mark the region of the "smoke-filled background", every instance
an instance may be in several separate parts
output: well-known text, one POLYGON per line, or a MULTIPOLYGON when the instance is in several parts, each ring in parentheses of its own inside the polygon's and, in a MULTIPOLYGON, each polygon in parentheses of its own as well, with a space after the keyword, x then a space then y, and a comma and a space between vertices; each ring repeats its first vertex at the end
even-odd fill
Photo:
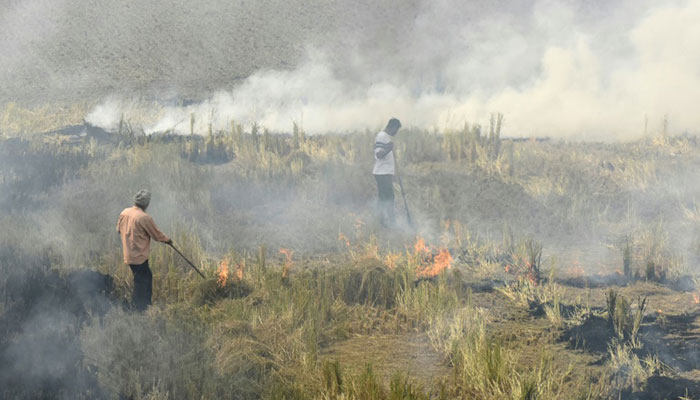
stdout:
POLYGON ((700 1, 484 1, 158 0, 140 1, 0 0, 0 398, 187 398, 406 398, 352 394, 353 388, 384 387, 352 369, 378 354, 377 370, 387 375, 404 368, 423 376, 415 392, 448 393, 446 398, 530 398, 518 391, 534 385, 538 398, 598 398, 662 398, 700 395, 700 342, 695 331, 700 321, 700 154, 698 141, 700 86, 700 1), (129 308, 133 277, 124 262, 115 220, 141 187, 154 192, 149 214, 206 275, 203 280, 170 248, 154 242, 150 256, 154 279, 154 307, 142 315, 129 308), (376 217, 376 184, 372 175, 374 134, 394 115, 405 125, 395 140, 406 201, 396 187, 398 226, 385 230, 376 217), (632 350, 627 330, 620 336, 611 325, 610 289, 627 297, 622 313, 640 310, 642 333, 632 350), (491 354, 469 353, 503 346, 502 377, 479 367, 491 354), (651 308, 644 312, 640 296, 649 296, 651 308), (451 377, 431 387, 430 377, 451 377), (233 279, 219 284, 224 269, 233 279), (666 386, 647 382, 663 377, 666 386), (545 348, 551 359, 538 361, 545 348))
POLYGON ((647 131, 658 131, 665 116, 673 133, 696 132, 700 117, 694 110, 700 96, 700 59, 695 50, 700 39, 700 1, 409 1, 403 2, 283 1, 205 1, 201 2, 157 1, 142 2, 4 1, 0 17, 2 60, 0 97, 39 104, 50 99, 105 101, 86 117, 90 122, 113 129, 122 116, 141 121, 147 133, 163 131, 189 132, 192 113, 199 131, 210 124, 223 129, 233 120, 247 124, 257 123, 274 131, 290 131, 293 120, 313 134, 380 127, 388 115, 398 116, 409 126, 440 129, 461 128, 465 122, 484 122, 492 112, 503 112, 507 118, 503 133, 513 136, 553 136, 587 140, 635 138, 647 131), (144 115, 142 100, 160 102, 144 115))

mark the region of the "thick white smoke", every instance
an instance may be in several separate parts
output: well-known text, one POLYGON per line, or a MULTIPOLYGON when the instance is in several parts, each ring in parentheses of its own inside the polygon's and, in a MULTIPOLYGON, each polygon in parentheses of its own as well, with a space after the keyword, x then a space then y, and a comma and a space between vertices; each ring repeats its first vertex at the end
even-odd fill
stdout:
MULTIPOLYGON (((663 118, 667 115, 672 133, 697 132, 700 125, 700 114, 695 111, 700 99, 700 27, 700 0, 670 1, 646 7, 641 2, 623 3, 596 12, 588 10, 583 19, 580 7, 549 1, 539 1, 522 14, 488 15, 475 22, 463 25, 453 17, 461 2, 445 0, 422 5, 413 21, 403 23, 397 39, 378 53, 350 46, 340 57, 322 46, 310 47, 305 61, 292 70, 259 70, 231 91, 221 91, 200 104, 183 107, 159 107, 143 126, 148 133, 170 130, 189 134, 191 115, 195 117, 195 131, 204 133, 210 122, 215 129, 227 129, 232 121, 247 124, 257 123, 273 131, 289 131, 294 120, 310 133, 326 133, 378 128, 390 116, 397 116, 408 126, 442 130, 462 127, 465 122, 485 122, 491 113, 500 112, 507 118, 503 134, 511 136, 549 136, 588 140, 609 140, 633 138, 642 135, 647 123, 649 132, 659 131, 663 118)), ((128 119, 134 105, 122 101, 119 109, 113 99, 89 115, 88 121, 111 128, 122 114, 128 119)))

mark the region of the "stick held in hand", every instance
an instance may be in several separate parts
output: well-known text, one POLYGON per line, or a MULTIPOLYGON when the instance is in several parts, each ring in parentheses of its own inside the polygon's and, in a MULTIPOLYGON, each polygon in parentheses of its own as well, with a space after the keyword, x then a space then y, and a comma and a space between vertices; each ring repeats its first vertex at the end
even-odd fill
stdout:
POLYGON ((199 274, 202 278, 206 279, 202 272, 188 259, 171 243, 167 244, 174 250, 199 274))
POLYGON ((398 167, 398 163, 396 161, 396 156, 394 155, 395 159, 396 171, 396 175, 401 193, 403 200, 406 212, 406 217, 409 225, 413 230, 414 226, 412 220, 405 193, 398 167))

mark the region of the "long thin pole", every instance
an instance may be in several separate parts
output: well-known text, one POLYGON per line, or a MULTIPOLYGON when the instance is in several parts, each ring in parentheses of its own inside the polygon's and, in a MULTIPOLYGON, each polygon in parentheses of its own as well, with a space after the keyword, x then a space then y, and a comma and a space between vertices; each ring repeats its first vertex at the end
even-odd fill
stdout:
POLYGON ((197 272, 202 278, 206 279, 202 272, 188 259, 172 244, 169 244, 170 248, 171 247, 197 272))
POLYGON ((406 213, 407 221, 410 227, 413 228, 413 225, 411 216, 409 208, 407 202, 404 188, 402 182, 401 175, 397 172, 399 172, 398 164, 396 160, 396 156, 394 153, 394 160, 396 168, 396 174, 400 189, 405 207, 406 213))

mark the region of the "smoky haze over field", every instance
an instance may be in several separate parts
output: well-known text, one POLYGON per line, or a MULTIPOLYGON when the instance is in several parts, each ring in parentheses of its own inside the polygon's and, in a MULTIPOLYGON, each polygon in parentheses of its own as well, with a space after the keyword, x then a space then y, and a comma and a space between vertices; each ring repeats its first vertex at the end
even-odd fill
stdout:
MULTIPOLYGON (((384 230, 375 217, 376 186, 372 173, 374 132, 393 115, 406 126, 443 131, 462 128, 465 122, 487 124, 492 112, 505 114, 504 135, 620 141, 658 133, 667 117, 669 133, 698 133, 700 89, 700 1, 419 0, 169 0, 0 0, 0 227, 0 394, 0 398, 47 398, 160 398, 213 398, 255 398, 283 368, 310 375, 314 385, 322 375, 309 367, 331 342, 377 333, 395 335, 406 315, 423 315, 406 325, 411 334, 434 322, 437 308, 405 309, 346 300, 339 294, 361 292, 373 276, 389 277, 397 289, 387 291, 390 302, 452 304, 444 310, 446 321, 474 296, 483 295, 477 307, 500 321, 525 321, 524 336, 538 346, 516 346, 561 357, 553 366, 564 365, 581 350, 541 345, 556 332, 548 325, 536 335, 532 329, 546 320, 538 309, 532 320, 523 320, 525 306, 496 291, 512 284, 514 296, 526 297, 525 274, 509 269, 539 250, 551 284, 559 266, 571 292, 591 298, 590 281, 597 313, 602 309, 607 285, 628 286, 624 296, 636 296, 636 283, 670 270, 666 286, 650 286, 655 309, 678 282, 687 284, 669 301, 669 329, 676 329, 699 290, 695 275, 700 261, 700 156, 697 136, 667 137, 623 143, 500 140, 496 135, 427 135, 424 130, 404 130, 396 140, 407 201, 396 188, 396 209, 400 229, 384 230), (150 213, 183 252, 209 276, 203 281, 170 248, 153 243, 154 307, 144 315, 126 312, 133 276, 123 261, 115 221, 140 187, 154 192, 150 213), (8 135, 5 105, 15 101, 30 110, 45 104, 74 105, 90 124, 116 131, 122 119, 146 133, 171 132, 206 134, 208 128, 228 130, 234 120, 249 132, 256 123, 274 132, 289 132, 296 121, 308 133, 357 132, 353 134, 312 137, 238 134, 197 137, 119 135, 81 126, 70 134, 8 135), (223 298, 220 307, 196 298, 216 279, 215 272, 230 260, 255 290, 248 299, 223 298), (454 271, 437 279, 414 279, 414 266, 433 262, 442 248, 454 259, 454 271), (311 291, 344 281, 345 269, 359 278, 360 288, 338 283, 338 293, 311 291), (415 250, 416 233, 436 251, 415 250), (405 259, 405 274, 390 261, 395 254, 405 259), (405 207, 409 207, 417 229, 407 229, 405 207), (384 331, 367 330, 388 322, 398 324, 384 331), (356 320, 357 331, 335 329, 356 320), (296 252, 288 262, 281 248, 296 252)), ((663 360, 675 358, 666 348, 681 352, 689 373, 700 371, 695 318, 674 346, 654 348, 663 360)), ((550 310, 585 309, 573 295, 550 310)), ((602 354, 599 362, 588 359, 569 370, 588 370, 607 362, 602 354)), ((502 324, 495 339, 521 336, 502 324)), ((21 114, 27 120, 42 118, 41 111, 21 114)), ((530 377, 505 367, 505 376, 530 377)), ((608 337, 588 341, 607 347, 608 337)), ((307 383, 279 375, 300 388, 307 383)), ((531 362, 537 376, 550 374, 531 362)), ((530 352, 517 360, 535 360, 530 352)), ((449 376, 469 376, 455 369, 449 376)), ((418 350, 411 359, 426 359, 418 350)))
POLYGON ((658 130, 667 115, 672 133, 696 132, 700 118, 694 110, 700 98, 700 58, 695 50, 700 42, 700 1, 591 1, 426 1, 394 2, 206 1, 194 7, 188 2, 143 2, 11 1, 5 0, 0 14, 4 67, 0 72, 5 98, 33 102, 57 99, 103 101, 88 117, 88 121, 112 129, 123 113, 142 124, 147 133, 171 129, 189 133, 191 113, 195 113, 196 130, 204 131, 210 120, 219 130, 228 127, 232 119, 245 124, 256 122, 275 131, 289 131, 294 120, 312 133, 378 128, 390 114, 420 128, 459 128, 466 122, 485 122, 491 113, 502 112, 506 117, 505 134, 516 136, 543 135, 590 139, 627 139, 658 130), (144 117, 142 100, 196 99, 196 106, 157 108, 144 117))

